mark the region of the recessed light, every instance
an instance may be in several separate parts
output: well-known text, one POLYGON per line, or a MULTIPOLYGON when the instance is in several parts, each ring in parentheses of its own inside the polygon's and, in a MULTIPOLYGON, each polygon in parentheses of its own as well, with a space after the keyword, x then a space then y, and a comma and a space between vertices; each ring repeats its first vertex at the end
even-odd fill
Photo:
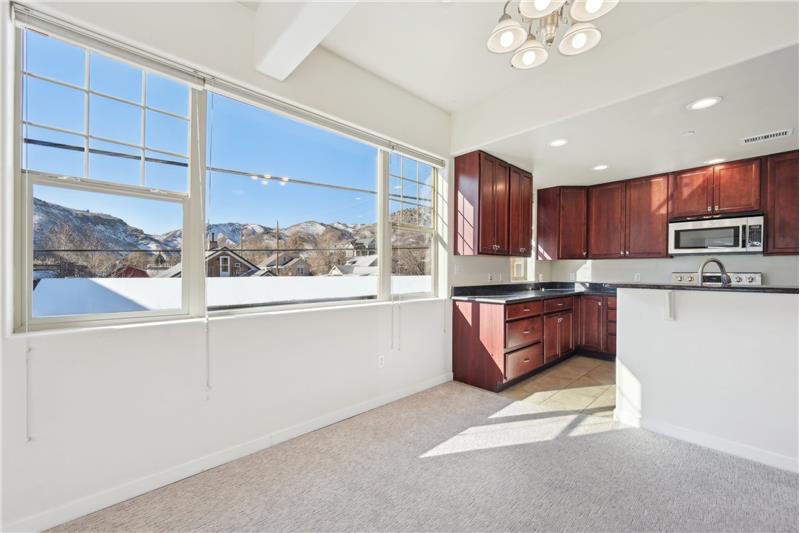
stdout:
POLYGON ((604 164, 600 164, 593 167, 593 170, 597 171, 601 171, 605 170, 609 168, 608 165, 604 164))
POLYGON ((715 165, 723 162, 726 160, 723 158, 716 158, 706 161, 706 164, 711 165, 715 165))
POLYGON ((565 139, 556 139, 552 141, 548 144, 552 147, 561 147, 567 144, 567 140, 565 139))
POLYGON ((705 97, 692 102, 687 105, 687 109, 692 110, 701 110, 709 108, 721 102, 723 97, 716 96, 711 97, 705 97))

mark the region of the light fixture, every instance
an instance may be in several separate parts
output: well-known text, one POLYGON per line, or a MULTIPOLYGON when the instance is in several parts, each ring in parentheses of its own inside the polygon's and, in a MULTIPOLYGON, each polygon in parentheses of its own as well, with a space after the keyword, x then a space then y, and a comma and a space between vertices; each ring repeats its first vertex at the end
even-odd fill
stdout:
POLYGON ((575 0, 570 9, 570 15, 573 20, 579 22, 587 22, 598 18, 608 13, 617 6, 619 0, 575 0))
POLYGON ((555 11, 560 9, 564 4, 566 0, 521 0, 519 4, 519 11, 523 18, 534 19, 544 17, 555 11))
POLYGON ((280 185, 284 187, 289 180, 289 178, 284 176, 280 178, 280 185))
POLYGON ((507 0, 504 5, 502 14, 487 40, 487 48, 494 53, 514 52, 511 61, 512 67, 518 69, 530 69, 540 65, 548 60, 550 47, 558 40, 558 49, 561 54, 571 56, 587 52, 596 46, 602 38, 602 33, 598 28, 589 22, 605 15, 618 5, 619 0, 518 0, 518 11, 521 21, 515 20, 507 11, 512 0, 507 0), (529 27, 526 32, 524 26, 529 27))
POLYGON ((561 138, 559 139, 555 139, 548 144, 552 147, 561 147, 567 144, 568 140, 561 138))
POLYGON ((252 175, 251 174, 250 179, 254 181, 258 180, 258 176, 256 175, 252 175))
POLYGON ((541 43, 530 33, 527 39, 523 45, 517 49, 511 59, 512 66, 518 69, 527 69, 534 68, 541 65, 547 61, 549 54, 545 46, 541 43))
POLYGON ((604 164, 600 164, 593 167, 593 170, 597 171, 601 171, 605 170, 609 168, 608 165, 604 164))
POLYGON ((571 56, 580 54, 590 50, 596 46, 600 41, 602 37, 601 32, 593 25, 589 23, 578 23, 569 28, 559 43, 558 48, 559 52, 564 55, 571 56))
POLYGON ((725 159, 723 158, 715 158, 707 161, 706 160, 706 164, 710 165, 714 165, 719 164, 725 162, 725 159))
POLYGON ((488 49, 494 53, 504 53, 512 51, 521 45, 526 39, 527 33, 521 24, 510 16, 506 11, 510 0, 504 5, 504 11, 491 33, 486 44, 488 49))
POLYGON ((693 111, 706 109, 718 104, 722 101, 722 97, 716 96, 711 97, 705 97, 692 102, 687 104, 686 108, 693 111))

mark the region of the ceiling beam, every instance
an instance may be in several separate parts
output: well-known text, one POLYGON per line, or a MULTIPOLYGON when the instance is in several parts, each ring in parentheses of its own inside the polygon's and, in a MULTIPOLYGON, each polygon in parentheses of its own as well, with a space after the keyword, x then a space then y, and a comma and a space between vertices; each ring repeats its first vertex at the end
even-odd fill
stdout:
POLYGON ((347 14, 357 2, 326 2, 298 1, 296 2, 262 2, 257 9, 254 40, 254 52, 255 66, 258 71, 280 81, 285 80, 319 44, 325 37, 347 14))

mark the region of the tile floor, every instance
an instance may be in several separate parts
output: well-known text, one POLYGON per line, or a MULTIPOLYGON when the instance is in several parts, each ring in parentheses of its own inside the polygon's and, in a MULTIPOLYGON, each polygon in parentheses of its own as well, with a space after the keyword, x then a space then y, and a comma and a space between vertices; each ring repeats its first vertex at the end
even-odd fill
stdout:
POLYGON ((576 411, 596 417, 612 418, 615 405, 615 363, 577 355, 501 392, 502 396, 527 404, 531 407, 538 406, 536 412, 561 411, 576 411))

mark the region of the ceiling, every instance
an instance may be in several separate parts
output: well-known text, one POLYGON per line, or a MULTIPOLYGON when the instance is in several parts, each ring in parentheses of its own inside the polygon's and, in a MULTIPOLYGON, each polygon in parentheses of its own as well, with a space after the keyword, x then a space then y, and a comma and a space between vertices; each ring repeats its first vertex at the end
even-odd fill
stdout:
MULTIPOLYGON (((538 76, 542 69, 523 71, 510 68, 510 55, 495 55, 486 50, 486 38, 502 12, 503 2, 430 1, 426 2, 393 1, 389 2, 361 2, 322 40, 322 45, 335 53, 449 112, 460 110, 498 93, 505 87, 538 76)), ((639 2, 627 2, 594 23, 604 33, 600 46, 631 38, 638 32, 646 30, 647 26, 691 8, 697 2, 639 2)), ((544 68, 553 69, 576 60, 553 52, 544 68)))

